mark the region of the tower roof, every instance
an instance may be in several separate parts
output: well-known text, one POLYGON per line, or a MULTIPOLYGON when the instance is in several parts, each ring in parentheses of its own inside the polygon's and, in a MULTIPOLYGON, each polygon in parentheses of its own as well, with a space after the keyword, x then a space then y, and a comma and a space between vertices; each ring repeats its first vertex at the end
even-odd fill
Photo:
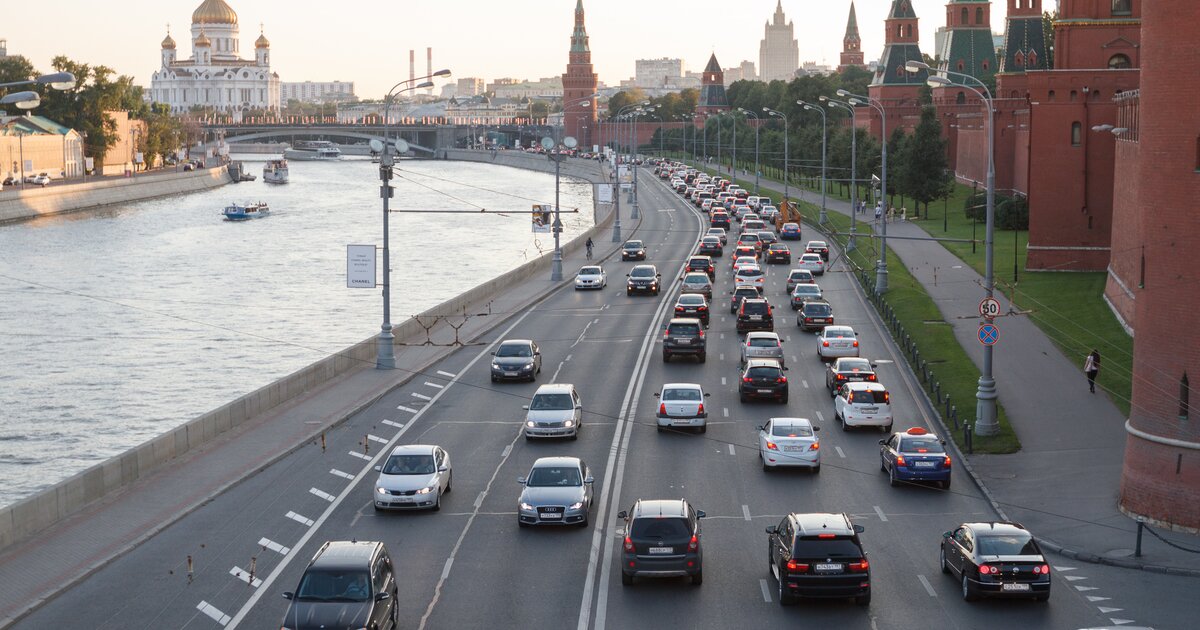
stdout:
POLYGON ((194 43, 194 47, 207 47, 212 44, 202 28, 200 32, 194 43))
POLYGON ((851 4, 844 39, 848 41, 861 41, 857 22, 855 6, 852 0, 851 4))
POLYGON ((774 24, 779 25, 783 25, 786 19, 781 4, 781 0, 777 0, 777 7, 773 16, 774 24))
POLYGON ((582 0, 577 0, 577 4, 575 10, 575 27, 572 35, 570 52, 576 53, 583 52, 590 52, 589 44, 585 26, 585 15, 582 0))
POLYGON ((176 49, 176 43, 174 39, 168 33, 162 42, 161 47, 164 49, 176 49))
POLYGON ((265 34, 260 33, 260 35, 255 42, 255 48, 269 48, 270 46, 269 40, 265 36, 265 34))
POLYGON ((707 64, 704 71, 706 73, 710 73, 723 72, 715 56, 715 51, 710 57, 710 59, 707 64))
POLYGON ((891 9, 888 16, 889 19, 916 19, 917 17, 912 6, 912 0, 893 0, 891 9))
POLYGON ((204 0, 198 8, 193 12, 192 19, 193 24, 237 24, 238 20, 236 12, 223 0, 204 0))

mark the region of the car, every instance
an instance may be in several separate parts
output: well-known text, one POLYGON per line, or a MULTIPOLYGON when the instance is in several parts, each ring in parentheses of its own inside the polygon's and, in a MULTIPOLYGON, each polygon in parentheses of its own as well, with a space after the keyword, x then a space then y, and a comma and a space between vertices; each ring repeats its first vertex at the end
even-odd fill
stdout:
POLYGON ((1051 587, 1050 566, 1034 537, 1019 523, 1007 521, 965 523, 944 533, 939 550, 939 559, 942 572, 958 578, 961 584, 961 596, 968 601, 983 597, 1030 597, 1042 603, 1049 599, 1051 587))
POLYGON ((770 471, 778 467, 790 466, 807 468, 814 473, 819 473, 821 465, 820 444, 815 432, 821 429, 812 425, 811 421, 805 418, 779 417, 769 419, 767 423, 758 427, 759 456, 764 471, 770 471))
POLYGON ((703 295, 694 293, 685 293, 678 296, 674 309, 675 318, 695 318, 699 320, 703 326, 707 328, 710 322, 710 317, 709 302, 703 295))
POLYGON ((41 173, 28 178, 28 183, 44 187, 50 184, 51 180, 49 176, 45 173, 41 173))
POLYGON ((437 445, 411 444, 396 446, 382 465, 373 467, 379 474, 375 486, 373 503, 376 511, 391 509, 421 509, 440 510, 442 494, 452 491, 452 470, 449 454, 437 445))
POLYGON ((774 331, 773 314, 773 309, 767 300, 760 297, 743 299, 737 312, 736 325, 736 332, 740 334, 753 330, 774 331))
POLYGON ((819 254, 814 254, 806 253, 801 255, 797 263, 797 268, 808 270, 817 276, 821 276, 825 273, 826 264, 819 254))
POLYGON ((282 593, 290 603, 281 623, 281 627, 296 630, 316 630, 320 628, 376 628, 392 630, 399 627, 398 591, 394 565, 384 543, 375 541, 327 541, 320 546, 306 567, 295 590, 282 593))
POLYGON ((877 382, 877 376, 874 371, 875 365, 869 359, 861 358, 839 358, 830 363, 826 375, 826 388, 830 393, 831 397, 835 396, 839 387, 846 382, 855 382, 862 381, 877 382))
POLYGON ((815 278, 811 271, 798 269, 790 269, 786 284, 786 292, 790 295, 794 291, 796 284, 816 284, 815 278))
POLYGON ((705 433, 707 428, 707 412, 705 408, 704 399, 709 396, 698 383, 668 383, 663 386, 660 392, 654 394, 659 403, 656 415, 657 429, 660 433, 669 428, 693 428, 699 433, 705 433))
POLYGON ((737 246, 749 245, 754 247, 757 251, 761 252, 762 246, 759 236, 757 232, 747 232, 739 235, 737 242, 737 246))
POLYGON ((862 546, 859 535, 865 531, 865 527, 853 523, 846 513, 790 513, 776 526, 767 526, 769 569, 777 584, 777 598, 781 606, 793 605, 800 598, 853 598, 857 605, 868 606, 871 600, 870 569, 868 557, 862 546))
POLYGON ((574 285, 576 290, 589 289, 604 289, 607 285, 607 276, 602 266, 593 265, 582 267, 577 274, 574 285))
POLYGON ((700 206, 702 211, 706 213, 710 212, 712 205, 715 201, 711 198, 707 198, 701 201, 700 206))
POLYGON ((745 219, 742 221, 741 232, 760 232, 766 229, 766 224, 762 221, 758 219, 745 219))
POLYGON ((780 230, 779 235, 782 240, 799 240, 802 238, 801 233, 801 228, 799 224, 794 222, 789 222, 783 224, 780 230))
POLYGON ((739 384, 739 393, 740 401, 744 403, 752 399, 773 399, 785 405, 788 401, 788 381, 784 373, 787 369, 774 360, 766 359, 753 359, 746 362, 739 384))
POLYGON ((757 261, 759 253, 755 248, 749 245, 742 245, 740 246, 736 246, 730 260, 735 262, 738 258, 745 257, 749 257, 757 261))
POLYGON ((682 279, 680 289, 681 293, 698 293, 708 298, 712 298, 712 282, 707 273, 701 272, 689 272, 684 275, 682 279))
POLYGON ((791 253, 789 248, 785 245, 781 243, 771 243, 765 251, 765 262, 768 264, 788 264, 791 260, 791 253))
POLYGON ((755 331, 747 333, 745 339, 740 348, 740 362, 744 363, 752 359, 776 359, 782 367, 786 362, 782 345, 783 341, 777 333, 769 331, 755 331))
POLYGON ((635 260, 646 260, 646 249, 642 240, 629 240, 624 243, 622 247, 622 261, 635 260))
POLYGON ((715 279, 716 268, 711 257, 704 255, 695 255, 689 258, 684 270, 690 272, 702 272, 708 275, 711 279, 715 279))
POLYGON ((524 435, 527 441, 539 437, 567 437, 572 440, 576 440, 582 423, 583 415, 583 408, 580 396, 573 384, 561 383, 540 385, 529 404, 521 407, 527 411, 524 427, 524 435))
POLYGON ((829 359, 841 357, 858 357, 860 352, 859 345, 856 332, 850 326, 828 325, 818 332, 816 346, 818 357, 823 361, 829 359))
POLYGON ((748 265, 757 265, 757 259, 749 250, 749 248, 738 248, 731 259, 731 265, 732 269, 735 274, 741 268, 748 265))
POLYGON ((722 247, 727 245, 727 227, 714 227, 709 228, 705 236, 715 236, 719 238, 722 247))
POLYGON ((762 288, 765 284, 765 275, 761 267, 756 264, 746 264, 738 267, 734 275, 735 286, 746 284, 750 284, 762 288))
POLYGON ((576 525, 582 528, 587 527, 592 503, 594 478, 584 461, 577 457, 543 457, 535 460, 527 476, 517 479, 524 487, 518 500, 518 525, 523 528, 538 525, 576 525))
POLYGON ((526 339, 503 340, 492 354, 491 369, 491 382, 496 382, 507 379, 514 379, 534 381, 540 372, 542 361, 540 350, 534 341, 526 339))
POLYGON ((748 191, 742 188, 738 187, 734 192, 735 196, 744 203, 746 199, 750 196, 748 191))
POLYGON ((635 293, 649 293, 653 295, 658 295, 660 291, 660 280, 661 274, 658 273, 654 265, 638 265, 633 268, 627 276, 627 295, 631 296, 635 293))
POLYGON ((698 249, 698 253, 712 257, 721 257, 723 254, 723 246, 720 238, 716 236, 704 236, 701 240, 698 249))
POLYGON ((797 326, 806 332, 822 329, 835 323, 833 315, 832 306, 823 301, 810 300, 805 302, 798 310, 797 317, 797 326))
POLYGON ((813 301, 819 301, 823 299, 823 292, 818 284, 799 283, 794 286, 790 294, 790 302, 792 310, 799 310, 806 302, 813 301))
POLYGON ((663 362, 668 362, 677 355, 684 355, 695 356, 699 362, 704 363, 706 359, 706 339, 703 329, 704 325, 700 319, 683 317, 670 319, 664 331, 663 344, 663 362))
POLYGON ((893 433, 889 438, 880 441, 880 470, 888 474, 890 486, 896 486, 903 482, 919 482, 932 481, 938 483, 941 488, 950 489, 952 461, 944 447, 945 441, 921 427, 914 427, 905 431, 893 433))
POLYGON ((841 424, 844 431, 849 431, 852 427, 865 426, 879 427, 880 431, 886 433, 892 431, 893 419, 890 403, 890 394, 883 385, 877 382, 847 382, 840 385, 834 399, 835 409, 835 417, 841 424))
POLYGON ((779 211, 777 207, 773 205, 766 204, 761 206, 759 212, 764 221, 771 222, 773 223, 779 215, 779 211))
POLYGON ((731 296, 730 309, 730 314, 736 314, 740 306, 741 301, 745 299, 762 297, 762 292, 760 288, 750 285, 737 286, 730 292, 731 296))
POLYGON ((746 200, 748 205, 754 210, 756 211, 759 209, 762 198, 756 195, 751 195, 753 196, 748 196, 746 200))
POLYGON ((2 184, 5 186, 16 185, 20 183, 18 177, 14 175, 9 175, 4 178, 2 184))
POLYGON ((743 199, 735 198, 730 211, 733 216, 738 217, 744 216, 746 214, 750 213, 750 209, 743 199))
POLYGON ((815 240, 810 240, 805 247, 805 253, 815 253, 821 256, 822 260, 827 262, 829 258, 829 247, 825 241, 815 240))
POLYGON ((686 499, 666 499, 654 500, 638 499, 629 510, 620 511, 617 516, 625 523, 621 566, 623 586, 632 585, 637 577, 688 577, 694 586, 703 583, 703 553, 700 520, 705 517, 704 511, 695 509, 686 499))
POLYGON ((728 229, 730 228, 730 218, 728 212, 718 211, 710 213, 710 227, 718 227, 728 229))

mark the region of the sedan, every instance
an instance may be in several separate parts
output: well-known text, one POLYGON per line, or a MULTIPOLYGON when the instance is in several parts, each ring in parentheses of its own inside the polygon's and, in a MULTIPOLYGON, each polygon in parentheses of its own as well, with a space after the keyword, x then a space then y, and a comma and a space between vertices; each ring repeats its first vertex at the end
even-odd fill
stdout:
POLYGON ((829 369, 826 373, 826 387, 829 391, 831 397, 835 396, 838 389, 843 383, 862 381, 877 382, 877 377, 874 371, 875 365, 867 359, 861 358, 839 358, 829 365, 829 369))
POLYGON ((607 276, 602 266, 586 266, 581 268, 576 277, 574 285, 576 290, 589 289, 602 289, 606 287, 607 283, 607 276))
POLYGON ((914 427, 902 432, 893 433, 891 437, 880 441, 880 470, 888 474, 890 485, 896 486, 903 482, 936 481, 944 490, 951 486, 951 459, 944 449, 945 442, 922 428, 914 427))
POLYGON ((820 287, 816 284, 799 283, 795 285, 791 292, 790 304, 793 310, 799 310, 806 302, 813 301, 818 301, 822 299, 823 295, 820 287))
POLYGON ((714 236, 718 237, 722 246, 727 245, 727 233, 725 228, 719 227, 712 227, 707 231, 705 236, 714 236))
POLYGON ((670 383, 664 385, 659 393, 654 396, 660 401, 656 415, 658 432, 662 432, 669 428, 693 428, 700 433, 705 433, 707 413, 703 400, 710 395, 703 391, 700 385, 692 383, 670 383))
POLYGON ((824 360, 832 358, 849 357, 859 357, 859 344, 855 331, 850 326, 826 326, 817 334, 817 352, 820 359, 824 360))
POLYGON ((723 246, 719 237, 715 236, 706 236, 701 239, 697 252, 700 254, 712 257, 721 257, 723 254, 723 246))
POLYGON ((504 340, 492 354, 493 358, 491 364, 491 381, 495 382, 507 379, 527 380, 534 381, 540 372, 542 361, 540 351, 536 343, 526 339, 504 340))
POLYGON ((622 248, 622 261, 635 260, 646 260, 646 249, 642 240, 631 240, 625 242, 622 248))
POLYGON ((639 265, 634 267, 628 275, 627 286, 627 295, 632 295, 635 293, 649 293, 653 295, 658 295, 660 291, 659 280, 661 274, 658 273, 655 266, 651 265, 639 265))
POLYGON ((674 308, 675 318, 684 318, 693 317, 699 320, 703 326, 708 327, 710 320, 709 304, 703 295, 696 293, 684 293, 679 296, 674 308))
POLYGON ((816 284, 815 278, 811 271, 796 269, 790 269, 786 284, 786 291, 789 295, 794 291, 796 284, 816 284))
POLYGON ((681 293, 697 293, 711 299, 712 295, 712 284, 708 274, 701 272, 686 273, 681 282, 681 293))
POLYGON ((782 345, 783 341, 776 332, 755 331, 747 333, 745 341, 741 346, 741 364, 753 359, 776 359, 782 366, 786 365, 782 345))
POLYGON ((827 244, 825 241, 813 240, 807 243, 805 247, 805 253, 815 253, 821 256, 824 261, 828 261, 829 257, 829 249, 827 244))
POLYGON ((739 391, 740 401, 744 403, 752 399, 773 399, 785 405, 788 401, 788 382, 784 373, 787 369, 774 360, 755 359, 747 362, 739 384, 739 391))
POLYGON ((1034 537, 1020 524, 1012 522, 963 523, 952 531, 945 532, 940 546, 939 559, 942 572, 958 578, 961 583, 962 599, 969 601, 981 597, 1030 597, 1041 602, 1048 600, 1051 586, 1050 567, 1034 537))
POLYGON ((559 525, 574 524, 586 528, 593 497, 592 487, 594 480, 586 464, 578 457, 544 457, 536 460, 527 476, 517 479, 524 487, 518 501, 518 521, 520 528, 535 525, 559 525))
POLYGON ((794 222, 787 222, 789 223, 784 223, 780 230, 780 238, 783 240, 799 240, 802 238, 801 233, 801 228, 799 224, 794 222))
POLYGON ((824 259, 818 254, 810 253, 806 253, 801 255, 797 265, 801 269, 809 270, 815 275, 820 276, 824 274, 826 266, 824 259))
POLYGON ((769 264, 777 263, 788 264, 791 260, 791 254, 789 248, 785 245, 781 243, 774 243, 769 245, 765 253, 765 261, 769 264))
POLYGON ((449 455, 444 449, 435 445, 410 444, 396 446, 382 465, 374 467, 379 474, 375 486, 373 503, 377 511, 388 509, 423 509, 440 510, 441 494, 451 492, 452 473, 449 455))
POLYGON ((820 428, 812 425, 811 421, 805 418, 781 418, 772 418, 764 425, 758 427, 759 454, 764 471, 770 471, 776 467, 787 466, 806 467, 814 473, 819 473, 821 464, 819 440, 815 434, 820 428))
POLYGON ((750 255, 745 251, 738 251, 732 259, 731 265, 734 272, 746 265, 757 265, 757 257, 750 255))
POLYGON ((825 327, 835 323, 832 306, 826 302, 822 301, 807 301, 801 306, 797 315, 797 326, 805 332, 822 330, 825 327))

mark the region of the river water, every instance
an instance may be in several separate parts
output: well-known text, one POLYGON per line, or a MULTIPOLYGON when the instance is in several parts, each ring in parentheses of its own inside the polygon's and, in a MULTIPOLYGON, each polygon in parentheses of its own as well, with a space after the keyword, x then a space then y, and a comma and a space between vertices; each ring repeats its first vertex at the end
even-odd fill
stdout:
MULTIPOLYGON (((383 313, 380 289, 346 289, 345 245, 381 243, 381 207, 377 165, 351 157, 338 162, 291 162, 291 183, 277 187, 261 182, 262 157, 236 156, 260 179, 207 191, 0 227, 0 507, 13 502, 378 332, 383 313), (220 209, 232 202, 268 201, 271 217, 235 224, 222 220, 220 209)), ((521 211, 513 215, 391 214, 392 319, 395 324, 552 249, 552 235, 530 232, 530 204, 554 202, 554 176, 493 165, 438 161, 403 161, 397 166, 393 210, 458 210, 521 211)), ((591 185, 563 178, 560 208, 581 210, 578 214, 563 214, 565 240, 593 225, 591 185)))

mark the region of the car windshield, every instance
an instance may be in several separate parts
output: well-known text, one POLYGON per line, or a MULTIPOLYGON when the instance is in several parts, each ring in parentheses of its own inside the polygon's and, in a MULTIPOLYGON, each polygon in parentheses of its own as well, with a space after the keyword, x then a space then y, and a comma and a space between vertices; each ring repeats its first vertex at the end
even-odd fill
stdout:
POLYGON ((546 393, 542 394, 536 394, 533 398, 530 405, 530 410, 568 410, 573 408, 572 400, 570 395, 565 393, 546 393))
POLYGON ((780 244, 772 244, 769 249, 775 252, 787 252, 788 248, 784 245, 780 244))
POLYGON ((632 241, 625 243, 625 249, 639 249, 642 247, 642 243, 639 241, 632 241))
POLYGON ((677 539, 689 537, 691 533, 686 520, 682 518, 664 518, 645 517, 635 519, 632 524, 630 534, 631 538, 641 539, 650 538, 677 539))
POLYGON ((824 331, 823 337, 827 339, 831 339, 854 338, 855 336, 852 330, 848 328, 827 327, 824 331))
POLYGON ((600 267, 584 267, 579 271, 580 275, 600 275, 602 272, 600 267))
POLYGON ((909 453, 944 453, 945 451, 938 438, 931 436, 923 436, 919 437, 901 437, 900 452, 909 453))
POLYGON ((654 268, 642 267, 638 267, 633 269, 630 273, 631 277, 636 277, 640 278, 649 277, 653 277, 657 274, 654 268))
POLYGON ((838 364, 838 371, 859 371, 870 372, 872 369, 869 361, 865 359, 843 359, 838 364))
POLYGON ((719 237, 706 237, 701 241, 707 245, 718 245, 720 241, 719 242, 719 237))
POLYGON ((758 290, 754 287, 741 287, 735 291, 734 298, 738 298, 757 297, 759 296, 758 290))
POLYGON ((754 378, 777 378, 781 376, 781 371, 779 367, 765 366, 761 366, 757 367, 751 367, 747 372, 747 376, 754 378))
POLYGON ((757 241, 759 237, 757 234, 744 234, 739 237, 739 242, 750 242, 757 241))
POLYGON ((432 474, 436 471, 433 455, 416 454, 418 455, 393 455, 389 457, 382 470, 383 474, 396 475, 421 475, 432 474))
POLYGON ((688 388, 678 388, 676 389, 667 389, 663 391, 661 398, 664 401, 686 401, 697 402, 702 400, 701 390, 688 388))
POLYGON ((496 353, 496 357, 529 357, 533 356, 531 348, 526 344, 502 344, 498 349, 496 353))
POLYGON ((777 437, 812 437, 814 434, 811 427, 806 425, 799 425, 784 423, 773 424, 771 434, 777 437))
POLYGON ((828 316, 832 311, 830 306, 825 304, 813 304, 812 303, 805 305, 804 310, 805 315, 816 316, 828 316))
POLYGON ((1011 556, 1016 555, 1041 555, 1031 535, 1023 534, 997 535, 982 535, 977 537, 977 548, 980 555, 1011 556))
POLYGON ((306 601, 345 602, 359 602, 366 601, 371 597, 370 584, 368 573, 364 571, 326 571, 309 569, 303 576, 296 593, 296 599, 306 601))
POLYGON ((537 467, 532 470, 525 485, 532 487, 575 487, 583 485, 579 470, 575 467, 537 467))
POLYGON ((796 541, 793 556, 799 558, 857 559, 864 557, 861 549, 849 538, 820 539, 813 537, 803 537, 796 541))

